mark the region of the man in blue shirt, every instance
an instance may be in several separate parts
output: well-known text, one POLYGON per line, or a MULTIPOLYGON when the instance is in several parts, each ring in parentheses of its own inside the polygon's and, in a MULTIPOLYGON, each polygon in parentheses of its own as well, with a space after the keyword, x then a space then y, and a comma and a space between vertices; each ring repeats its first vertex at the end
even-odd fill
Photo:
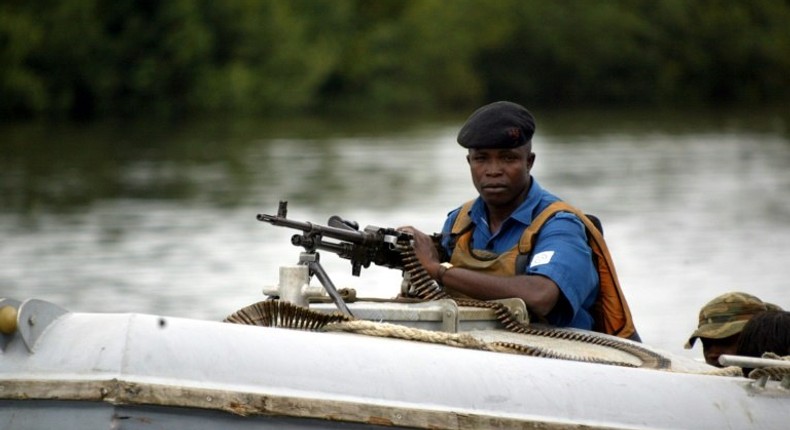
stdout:
POLYGON ((444 226, 442 246, 450 257, 449 262, 440 261, 439 253, 428 235, 411 227, 403 228, 413 234, 415 253, 428 274, 452 293, 481 300, 491 300, 516 297, 523 299, 531 313, 553 325, 589 329, 593 327, 592 307, 598 294, 598 273, 594 264, 584 225, 576 215, 566 212, 558 212, 543 224, 529 253, 519 252, 519 242, 524 232, 538 215, 550 204, 560 199, 543 189, 530 174, 535 160, 531 142, 535 127, 534 118, 524 107, 514 103, 502 101, 483 106, 472 114, 459 132, 457 142, 468 150, 467 159, 473 182, 479 194, 478 198, 450 212, 444 226))

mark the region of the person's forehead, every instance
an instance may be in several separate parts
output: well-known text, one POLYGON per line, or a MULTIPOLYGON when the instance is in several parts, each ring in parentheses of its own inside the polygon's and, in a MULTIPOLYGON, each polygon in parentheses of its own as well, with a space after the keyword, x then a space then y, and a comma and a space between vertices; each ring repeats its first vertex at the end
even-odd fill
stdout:
POLYGON ((523 145, 518 147, 512 148, 469 148, 468 152, 471 156, 471 154, 485 154, 490 155, 519 153, 523 152, 528 145, 523 145))

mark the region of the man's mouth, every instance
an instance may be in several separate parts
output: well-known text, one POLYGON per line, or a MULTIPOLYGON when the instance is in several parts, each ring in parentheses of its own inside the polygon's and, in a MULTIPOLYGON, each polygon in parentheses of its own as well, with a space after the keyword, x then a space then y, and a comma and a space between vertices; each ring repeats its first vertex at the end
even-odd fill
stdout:
POLYGON ((507 188, 505 185, 501 184, 487 184, 489 185, 485 185, 481 188, 487 191, 501 191, 506 189, 507 188))

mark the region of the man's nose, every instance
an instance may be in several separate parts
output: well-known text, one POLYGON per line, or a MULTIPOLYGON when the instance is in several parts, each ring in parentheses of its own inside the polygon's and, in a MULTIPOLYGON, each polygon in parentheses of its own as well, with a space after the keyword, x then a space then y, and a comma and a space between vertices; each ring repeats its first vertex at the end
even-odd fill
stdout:
POLYGON ((706 352, 705 355, 706 362, 712 365, 719 366, 718 359, 718 358, 721 354, 717 351, 715 352, 706 352))
POLYGON ((486 174, 491 175, 498 175, 502 174, 503 170, 503 164, 496 160, 493 160, 488 163, 487 162, 486 170, 486 174))

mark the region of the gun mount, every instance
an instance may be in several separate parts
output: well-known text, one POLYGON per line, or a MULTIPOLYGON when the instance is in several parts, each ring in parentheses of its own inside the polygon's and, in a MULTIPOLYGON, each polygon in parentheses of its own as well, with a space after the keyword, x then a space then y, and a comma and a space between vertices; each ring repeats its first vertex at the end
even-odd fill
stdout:
POLYGON ((307 222, 291 220, 287 218, 287 202, 280 200, 277 215, 257 214, 257 220, 275 225, 299 230, 303 233, 292 235, 291 244, 305 248, 300 257, 299 264, 309 267, 309 277, 315 274, 339 309, 350 316, 351 313, 326 272, 320 264, 318 250, 326 250, 351 261, 353 276, 360 276, 361 268, 368 268, 371 263, 378 265, 402 270, 404 266, 403 262, 402 251, 411 248, 412 235, 394 229, 369 226, 360 231, 357 223, 335 216, 330 217, 326 226, 307 222))

